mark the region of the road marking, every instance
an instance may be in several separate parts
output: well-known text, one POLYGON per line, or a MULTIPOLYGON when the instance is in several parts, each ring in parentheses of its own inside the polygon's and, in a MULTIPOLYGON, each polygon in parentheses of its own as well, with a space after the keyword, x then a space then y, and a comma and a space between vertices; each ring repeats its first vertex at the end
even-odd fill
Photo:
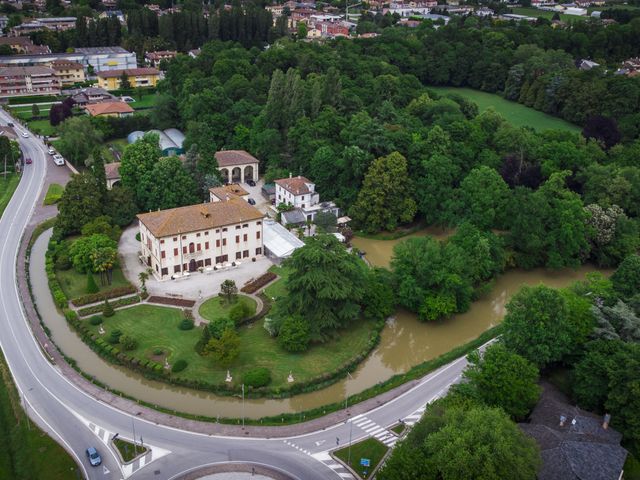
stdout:
POLYGON ((106 466, 103 466, 103 475, 107 475, 110 473, 110 469, 109 471, 106 466))
POLYGON ((320 446, 323 445, 326 441, 327 440, 319 440, 321 441, 316 441, 315 444, 316 446, 320 446))

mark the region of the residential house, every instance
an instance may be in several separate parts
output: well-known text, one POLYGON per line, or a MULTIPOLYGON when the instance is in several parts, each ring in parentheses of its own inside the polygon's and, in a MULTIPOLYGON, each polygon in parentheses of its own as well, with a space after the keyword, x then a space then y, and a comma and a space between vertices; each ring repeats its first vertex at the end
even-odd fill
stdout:
POLYGON ((635 58, 630 58, 622 63, 621 68, 614 73, 621 74, 633 77, 640 74, 640 57, 633 57, 635 58))
POLYGON ((231 262, 244 261, 263 255, 263 214, 255 208, 236 196, 231 195, 223 201, 207 203, 141 214, 138 215, 141 247, 141 258, 146 265, 152 269, 154 276, 160 280, 164 280, 202 269, 210 269, 214 266, 231 262))
POLYGON ((36 66, 28 67, 0 67, 0 98, 20 96, 47 95, 55 95, 60 94, 60 85, 54 70, 48 67, 36 66))
POLYGON ((117 97, 103 89, 95 87, 88 87, 80 89, 65 91, 71 96, 75 103, 77 105, 82 107, 88 104, 98 103, 104 101, 117 101, 117 97))
POLYGON ((77 62, 61 59, 51 62, 50 66, 55 72, 55 74, 59 81, 62 87, 85 81, 85 77, 83 65, 77 62))
POLYGON ((30 33, 43 30, 59 31, 63 31, 75 28, 76 24, 76 17, 42 17, 44 18, 39 18, 23 23, 12 28, 10 33, 14 36, 27 35, 30 33))
POLYGON ((599 417, 570 404, 567 398, 549 383, 542 382, 543 390, 540 400, 531 414, 529 423, 522 423, 518 426, 537 442, 541 451, 542 465, 537 474, 538 480, 620 480, 623 475, 623 468, 628 452, 619 445, 623 435, 609 427, 610 416, 599 417))
POLYGON ((107 90, 116 90, 121 88, 121 80, 124 72, 128 78, 131 88, 144 87, 155 87, 160 77, 160 72, 156 68, 148 67, 146 68, 136 68, 121 70, 112 70, 99 72, 97 75, 98 79, 98 86, 107 90))
POLYGON ((159 68, 161 60, 168 60, 173 59, 177 55, 177 51, 156 51, 154 52, 149 52, 145 54, 145 59, 148 64, 155 68, 159 68))
POLYGON ((249 193, 237 183, 232 184, 228 184, 223 186, 210 188, 209 190, 210 196, 210 202, 224 201, 231 195, 241 198, 247 201, 249 193))
POLYGON ((586 59, 583 59, 578 62, 578 68, 581 70, 589 70, 596 67, 600 66, 601 65, 597 63, 586 59))
POLYGON ((35 45, 29 37, 0 37, 0 45, 7 45, 18 54, 46 54, 50 53, 49 47, 45 45, 35 45))
POLYGON ((99 14, 99 18, 116 18, 122 25, 126 25, 126 19, 124 13, 120 10, 108 10, 104 11, 99 14))
POLYGON ((239 182, 244 183, 249 180, 258 181, 259 169, 259 160, 244 150, 223 150, 215 153, 215 158, 218 164, 218 168, 225 183, 239 182))
POLYGON ((299 224, 308 221, 314 221, 316 214, 320 212, 328 212, 334 214, 337 218, 339 215, 339 208, 332 202, 320 202, 319 195, 315 190, 315 184, 308 179, 301 176, 291 177, 275 180, 276 190, 275 205, 290 205, 294 208, 288 212, 283 213, 282 217, 284 224, 299 224))
POLYGON ((104 102, 85 105, 85 109, 88 114, 93 117, 115 117, 120 118, 133 115, 134 110, 130 105, 125 102, 119 101, 113 101, 111 102, 107 101, 104 102))
POLYGON ((113 163, 108 163, 104 165, 105 170, 106 182, 106 186, 109 190, 120 183, 121 178, 119 172, 120 162, 111 162, 113 163))

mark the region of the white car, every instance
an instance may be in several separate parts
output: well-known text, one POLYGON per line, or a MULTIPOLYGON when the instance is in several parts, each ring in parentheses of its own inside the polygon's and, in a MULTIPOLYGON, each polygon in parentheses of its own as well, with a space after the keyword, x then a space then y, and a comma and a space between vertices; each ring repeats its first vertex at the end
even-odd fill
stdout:
POLYGON ((50 155, 54 155, 55 153, 55 149, 52 147, 50 147, 48 148, 48 152, 50 155))
POLYGON ((55 154, 54 156, 53 154, 53 159, 54 163, 58 166, 63 166, 65 163, 65 161, 63 157, 59 154, 55 154))
POLYGON ((22 135, 23 138, 28 138, 29 136, 30 135, 26 132, 23 132, 22 135))

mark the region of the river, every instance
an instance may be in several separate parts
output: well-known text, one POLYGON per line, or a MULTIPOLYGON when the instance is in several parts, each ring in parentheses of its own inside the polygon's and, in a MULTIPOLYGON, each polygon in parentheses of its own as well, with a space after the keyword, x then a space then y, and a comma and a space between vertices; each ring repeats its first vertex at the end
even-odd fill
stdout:
MULTIPOLYGON (((522 285, 543 283, 555 287, 562 287, 582 278, 595 268, 586 266, 576 270, 548 271, 540 269, 529 271, 511 270, 497 279, 491 293, 474 303, 467 313, 456 315, 443 323, 427 324, 419 322, 413 313, 400 311, 389 321, 381 336, 380 344, 364 362, 349 377, 322 390, 285 399, 246 399, 244 410, 239 398, 218 396, 147 380, 140 375, 125 368, 112 365, 104 361, 90 349, 68 325, 53 303, 44 272, 44 257, 51 230, 39 236, 31 252, 30 275, 34 297, 44 322, 50 330, 54 341, 65 354, 74 359, 82 370, 112 388, 149 403, 178 411, 215 417, 241 417, 243 410, 248 418, 257 418, 289 412, 299 412, 338 401, 387 379, 393 374, 406 372, 411 367, 448 351, 457 346, 473 339, 488 328, 501 322, 506 302, 522 285)), ((404 239, 386 241, 358 238, 353 241, 354 245, 367 253, 367 258, 373 265, 388 266, 393 246, 404 239)), ((412 234, 416 236, 435 233, 429 229, 412 234)), ((446 236, 446 231, 437 234, 446 236)))

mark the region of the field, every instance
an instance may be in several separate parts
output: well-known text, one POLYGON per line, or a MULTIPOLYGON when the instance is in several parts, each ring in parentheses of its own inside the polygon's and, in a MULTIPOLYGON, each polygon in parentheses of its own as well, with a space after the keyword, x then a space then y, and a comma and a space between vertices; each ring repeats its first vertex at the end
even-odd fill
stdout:
MULTIPOLYGON (((9 202, 14 192, 18 185, 20 180, 20 176, 12 172, 7 174, 6 180, 4 174, 0 175, 0 216, 1 216, 9 202)), ((13 169, 13 166, 7 168, 13 169)))
POLYGON ((152 108, 155 104, 156 94, 144 94, 140 99, 135 95, 130 95, 136 100, 129 105, 137 110, 139 109, 152 108))
MULTIPOLYGON (((512 8, 513 14, 529 16, 539 18, 545 18, 551 20, 556 12, 542 10, 532 7, 518 7, 516 8, 512 8)), ((559 16, 561 21, 566 22, 579 21, 583 21, 589 18, 588 16, 583 16, 560 13, 559 16)))
POLYGON ((29 420, 23 411, 19 397, 3 357, 0 356, 0 479, 69 480, 80 478, 80 474, 75 463, 65 450, 61 447, 29 420))
MULTIPOLYGON (((171 365, 181 358, 188 362, 188 368, 174 376, 217 384, 224 383, 227 369, 215 365, 212 359, 198 355, 194 348, 202 334, 202 327, 184 331, 177 328, 184 317, 180 309, 147 305, 141 305, 130 308, 117 310, 115 316, 104 319, 103 327, 105 331, 103 338, 107 338, 113 329, 120 329, 124 334, 134 337, 138 342, 136 349, 130 352, 134 357, 164 362, 164 356, 171 365), (163 349, 163 354, 159 356, 153 353, 158 349, 163 349)), ((312 347, 303 354, 293 354, 283 351, 262 326, 262 320, 238 329, 240 340, 240 355, 229 369, 235 382, 241 383, 243 373, 257 367, 264 367, 270 369, 273 380, 271 386, 285 386, 290 371, 296 380, 304 380, 312 378, 334 369, 365 348, 374 325, 370 322, 361 321, 354 324, 342 333, 338 339, 324 344, 312 347)), ((99 326, 89 326, 95 333, 99 331, 99 326)))
POLYGON ((492 107, 510 123, 515 126, 528 126, 533 128, 538 131, 550 129, 556 129, 565 130, 577 133, 581 131, 580 127, 560 119, 512 101, 506 100, 498 95, 467 88, 447 87, 431 87, 430 85, 429 89, 441 95, 452 94, 458 94, 474 102, 478 105, 480 112, 492 107))
POLYGON ((333 452, 334 455, 347 464, 364 479, 370 478, 372 472, 385 455, 388 449, 384 444, 373 438, 369 438, 365 440, 351 445, 350 460, 352 461, 348 462, 349 456, 349 446, 333 452), (369 459, 370 463, 369 467, 361 466, 361 459, 369 459))
MULTIPOLYGON (((72 268, 68 270, 56 270, 56 276, 64 292, 70 300, 81 296, 87 294, 86 288, 87 286, 87 275, 79 273, 72 268)), ((112 281, 111 285, 100 285, 100 274, 93 274, 94 279, 100 290, 105 291, 116 287, 129 285, 120 268, 116 267, 113 271, 112 281)))
POLYGON ((248 305, 248 311, 252 313, 246 317, 248 318, 255 315, 256 308, 256 304, 255 300, 245 295, 237 295, 237 302, 235 303, 229 304, 221 297, 214 297, 204 302, 200 307, 199 312, 201 316, 210 321, 219 318, 225 318, 229 316, 229 311, 238 303, 248 305))
POLYGON ((49 122, 49 120, 34 120, 32 121, 27 121, 27 126, 33 133, 46 136, 55 136, 56 130, 49 122))
POLYGON ((64 191, 64 187, 55 183, 50 184, 46 193, 45 198, 43 204, 46 205, 53 205, 59 201, 64 191))

